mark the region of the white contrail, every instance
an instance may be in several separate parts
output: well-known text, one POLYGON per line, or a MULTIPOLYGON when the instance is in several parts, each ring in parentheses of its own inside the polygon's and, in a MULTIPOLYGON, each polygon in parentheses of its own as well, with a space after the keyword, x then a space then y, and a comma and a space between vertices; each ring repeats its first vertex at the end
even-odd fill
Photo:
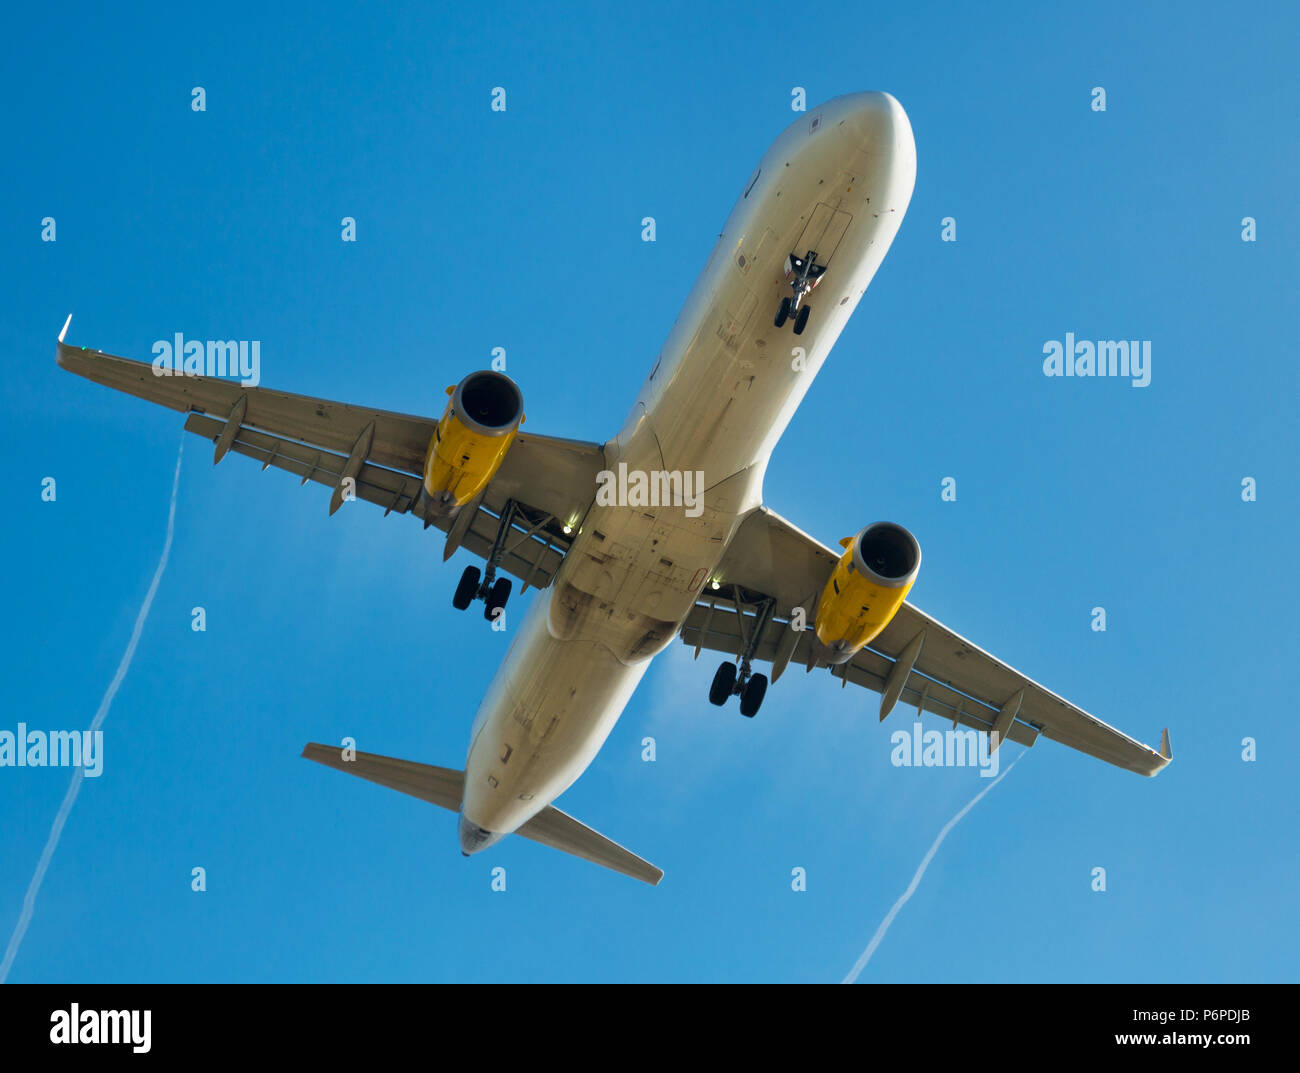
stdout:
POLYGON ((944 826, 926 854, 907 888, 885 916, 868 945, 852 969, 841 983, 853 983, 865 967, 884 937, 892 922, 916 890, 929 864, 947 835, 970 810, 1005 777, 1026 753, 1022 752, 1005 770, 967 804, 944 826))
MULTIPOLYGON (((21 913, 0 966, 0 985, 5 982, 32 917, 36 898, 70 812, 76 799, 84 777, 84 768, 79 766, 74 769, 70 784, 55 819, 25 897, 21 913)), ((90 726, 91 735, 100 728, 108 712, 116 693, 130 666, 152 603, 166 565, 172 543, 183 445, 183 440, 175 467, 164 547, 147 593, 137 616, 127 647, 90 726)))

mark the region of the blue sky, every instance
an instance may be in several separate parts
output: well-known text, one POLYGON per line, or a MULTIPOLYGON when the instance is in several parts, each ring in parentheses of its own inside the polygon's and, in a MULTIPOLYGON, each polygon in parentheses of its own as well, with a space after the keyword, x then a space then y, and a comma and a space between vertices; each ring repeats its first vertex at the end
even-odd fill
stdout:
MULTIPOLYGON (((309 16, 200 10, 14 12, 4 73, 0 339, 7 355, 0 442, 12 479, 0 545, 7 571, 6 728, 87 726, 116 667, 161 549, 182 418, 58 371, 53 337, 72 311, 71 342, 144 359, 159 337, 261 339, 264 385, 435 416, 446 387, 505 347, 534 431, 601 441, 616 431, 757 158, 789 121, 792 86, 815 102, 856 89, 889 89, 909 112, 919 151, 916 192, 894 247, 771 461, 766 502, 828 544, 878 518, 905 523, 925 550, 914 602, 1047 686, 1149 743, 1170 726, 1176 762, 1150 781, 1043 741, 951 834, 861 981, 1281 981, 1297 979, 1296 652, 1297 141, 1296 9, 1284 5, 1189 6, 1075 5, 1069 10, 931 5, 805 13, 792 27, 790 5, 698 3, 552 13, 509 6, 316 7, 309 16), (1043 377, 1042 345, 1065 336, 1152 340, 1152 385, 1043 377), (341 217, 357 219, 358 242, 340 242, 341 217), (506 87, 507 112, 489 110, 492 87, 506 87), (191 87, 206 88, 207 112, 190 111, 191 87), (1257 218, 1258 241, 1241 242, 1242 217, 1257 218), (645 215, 657 218, 657 242, 639 241, 645 215), (958 478, 957 502, 939 500, 945 476, 958 478), (1107 632, 1090 630, 1092 607, 1107 608, 1107 632), (945 216, 957 219, 957 243, 939 240, 945 216), (1244 476, 1258 480, 1258 502, 1241 501, 1244 476)), ((472 716, 508 640, 449 606, 466 554, 442 564, 440 535, 375 509, 326 514, 328 492, 235 457, 213 470, 207 443, 187 437, 173 551, 132 668, 105 723, 105 773, 81 788, 11 981, 837 981, 848 971, 944 823, 986 784, 972 771, 891 767, 889 733, 912 724, 903 708, 879 725, 876 695, 791 672, 752 722, 705 700, 714 662, 676 645, 658 659, 598 758, 560 805, 667 871, 657 890, 515 838, 466 862, 451 814, 300 760, 302 744, 354 735, 360 749, 460 766, 472 716), (643 736, 657 738, 657 762, 640 761, 643 736), (507 868, 507 892, 490 890, 492 867, 507 868), (791 868, 807 869, 808 891, 791 891, 791 868), (193 606, 206 608, 207 632, 190 631, 193 606)), ((7 940, 69 773, 0 767, 0 934, 7 940)))

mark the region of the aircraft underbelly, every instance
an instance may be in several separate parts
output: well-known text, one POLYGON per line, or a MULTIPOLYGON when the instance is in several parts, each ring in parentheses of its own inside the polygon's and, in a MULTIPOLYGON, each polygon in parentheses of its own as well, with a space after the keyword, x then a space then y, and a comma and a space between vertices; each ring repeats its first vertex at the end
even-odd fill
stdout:
POLYGON ((630 665, 619 660, 604 644, 590 640, 563 640, 552 637, 547 625, 550 592, 543 592, 534 600, 480 708, 466 764, 464 815, 478 826, 493 832, 512 832, 556 798, 576 780, 599 751, 649 665, 649 659, 630 665))
POLYGON ((789 130, 764 156, 755 188, 733 210, 704 273, 696 284, 620 434, 620 442, 646 420, 653 429, 666 469, 704 468, 711 484, 750 466, 764 464, 876 272, 896 232, 911 193, 915 165, 909 138, 886 142, 828 119, 818 132, 792 146, 789 130), (812 249, 827 270, 806 300, 813 310, 805 331, 796 337, 788 324, 778 329, 772 322, 782 298, 791 294, 784 263, 790 252, 803 256, 812 249))
POLYGON ((605 446, 610 473, 668 472, 703 494, 698 502, 656 503, 625 497, 592 506, 550 587, 535 599, 476 716, 466 771, 464 813, 474 824, 492 832, 512 832, 571 785, 599 751, 654 656, 672 641, 744 517, 761 503, 761 481, 768 456, 887 251, 910 196, 915 167, 910 133, 850 111, 821 116, 813 134, 794 124, 765 154, 757 178, 735 208, 619 435, 605 446), (772 323, 781 298, 791 292, 784 274, 786 254, 817 248, 817 262, 828 268, 809 300, 814 312, 802 336, 772 323))

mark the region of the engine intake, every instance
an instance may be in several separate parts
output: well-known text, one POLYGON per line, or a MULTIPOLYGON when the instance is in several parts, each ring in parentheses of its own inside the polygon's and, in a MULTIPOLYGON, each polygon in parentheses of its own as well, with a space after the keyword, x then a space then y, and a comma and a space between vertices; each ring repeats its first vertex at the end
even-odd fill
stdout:
POLYGON ((867 527, 855 539, 853 550, 855 567, 886 587, 910 586, 918 572, 921 556, 919 544, 909 531, 895 523, 881 522, 867 527))

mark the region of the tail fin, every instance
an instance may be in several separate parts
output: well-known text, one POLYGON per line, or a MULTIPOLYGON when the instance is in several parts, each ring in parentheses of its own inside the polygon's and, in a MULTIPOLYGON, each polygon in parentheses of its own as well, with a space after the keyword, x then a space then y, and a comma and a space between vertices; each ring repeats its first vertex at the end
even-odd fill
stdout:
MULTIPOLYGON (((459 812, 463 796, 464 775, 462 771, 351 750, 346 760, 338 747, 312 743, 304 748, 302 757, 415 797, 453 812, 459 812)), ((661 870, 553 806, 548 806, 513 833, 656 886, 664 875, 661 870)))

